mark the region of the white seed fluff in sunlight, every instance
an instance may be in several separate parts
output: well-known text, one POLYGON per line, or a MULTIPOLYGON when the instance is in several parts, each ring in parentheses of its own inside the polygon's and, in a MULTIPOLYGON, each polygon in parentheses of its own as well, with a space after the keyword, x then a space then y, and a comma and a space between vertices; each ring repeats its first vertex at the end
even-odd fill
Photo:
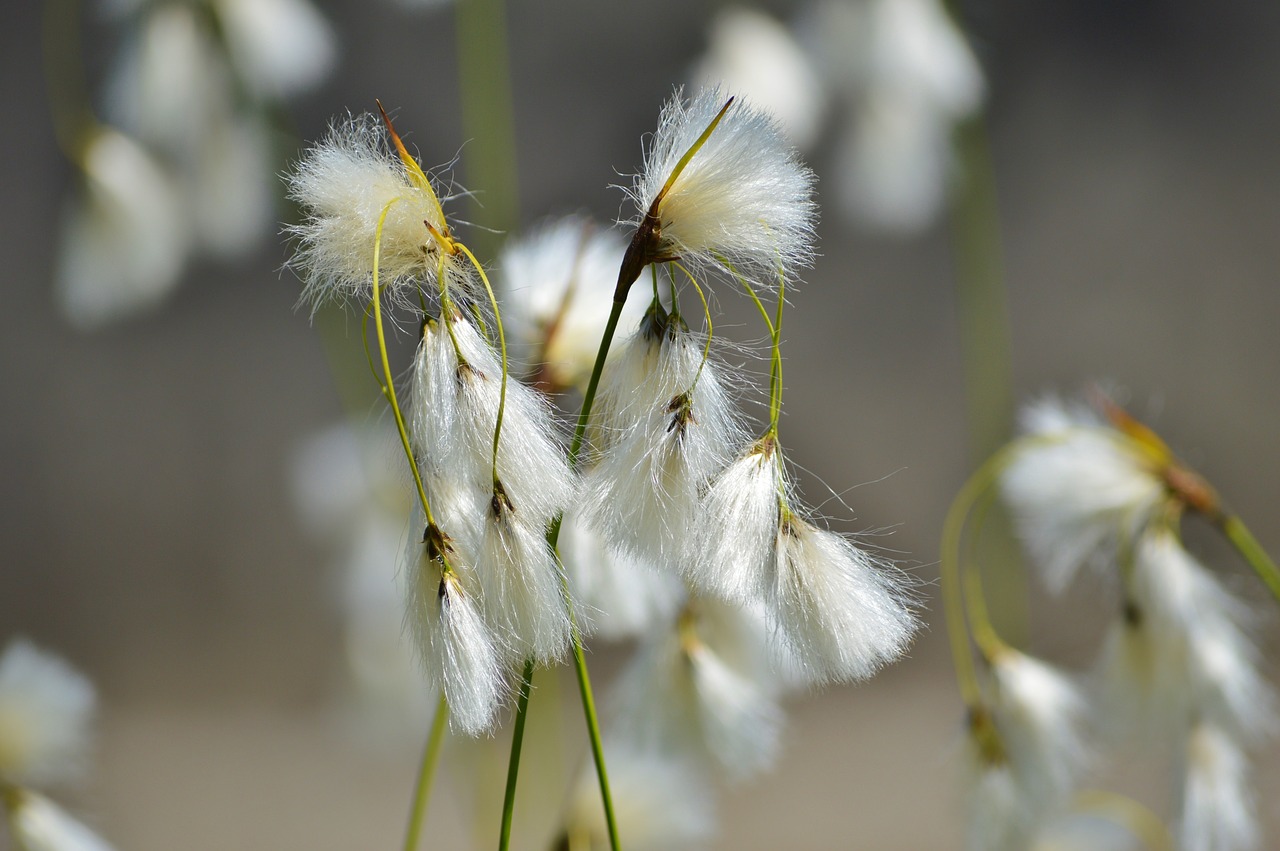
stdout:
POLYGON ((648 326, 641 329, 608 364, 601 385, 596 431, 600 455, 583 480, 584 520, 617 547, 656 564, 673 564, 686 553, 703 488, 726 464, 741 441, 741 427, 714 360, 703 360, 705 338, 670 323, 655 337, 648 326))
POLYGON ((215 0, 213 5, 223 29, 232 61, 243 82, 259 97, 283 99, 314 87, 330 72, 336 61, 337 43, 333 30, 315 7, 307 0, 215 0))
POLYGON ((1053 592, 1062 592, 1082 563, 1092 558, 1113 558, 1117 545, 1133 540, 1165 496, 1165 489, 1149 459, 1135 441, 1105 424, 1089 410, 1079 406, 1068 407, 1055 398, 1046 398, 1023 410, 1022 421, 1026 435, 1000 479, 1001 492, 1012 512, 1021 537, 1042 568, 1047 587, 1053 592))
POLYGON ((1083 695, 1073 681, 1047 664, 1017 651, 1005 650, 993 661, 991 671, 995 685, 994 720, 1016 779, 1021 805, 1038 820, 1065 808, 1089 756, 1080 731, 1086 705, 1083 695))
POLYGON ((615 711, 614 734, 640 750, 700 756, 709 765, 721 768, 731 779, 740 780, 767 770, 777 758, 783 718, 778 701, 780 683, 770 670, 770 658, 761 621, 752 611, 705 600, 692 600, 675 619, 651 628, 629 666, 620 676, 612 701, 615 711))
POLYGON ((89 728, 96 702, 94 689, 87 680, 58 657, 37 648, 25 640, 17 639, 9 644, 0 660, 0 785, 41 785, 76 779, 86 767, 90 733, 89 728))
POLYGON ((543 518, 528 518, 499 496, 494 496, 486 516, 476 563, 476 571, 482 591, 484 617, 510 662, 519 663, 531 657, 545 664, 553 664, 564 656, 569 647, 571 627, 563 594, 561 568, 554 552, 546 541, 543 518))
POLYGON ((724 469, 711 485, 703 499, 690 555, 681 562, 681 567, 692 584, 704 593, 725 599, 743 602, 763 599, 776 575, 777 545, 783 495, 789 492, 776 439, 758 441, 746 452, 724 469))
POLYGON ((705 141, 676 174, 681 159, 691 150, 728 102, 729 95, 713 88, 702 90, 687 103, 678 91, 662 109, 658 127, 645 158, 643 173, 637 176, 630 194, 638 209, 633 223, 644 237, 643 255, 646 263, 677 257, 690 266, 725 270, 725 264, 765 285, 776 283, 780 268, 788 275, 812 260, 814 228, 813 175, 800 161, 773 120, 739 98, 734 100, 705 141))
POLYGON ((685 596, 683 583, 676 576, 608 547, 605 540, 582 523, 580 512, 571 508, 564 516, 558 543, 583 632, 608 640, 618 640, 643 634, 656 622, 672 617, 685 596))
POLYGON ((187 254, 188 235, 171 180, 141 146, 116 131, 105 129, 98 132, 88 144, 83 159, 85 195, 67 211, 62 232, 56 281, 59 300, 68 319, 80 326, 95 326, 153 306, 175 286, 187 254))
POLYGON ((902 577, 893 566, 879 561, 845 538, 793 515, 783 519, 777 535, 777 560, 769 603, 780 634, 804 670, 808 680, 814 684, 864 679, 905 652, 918 623, 909 609, 902 577))
MULTIPOLYGON (((497 280, 503 291, 503 316, 510 346, 520 349, 520 358, 545 383, 557 388, 584 387, 590 375, 612 304, 614 284, 626 245, 616 230, 599 226, 583 217, 571 216, 550 223, 520 239, 506 244, 499 260, 497 280)), ((645 291, 632 293, 620 318, 619 328, 636 327, 649 303, 645 291)))
MULTIPOLYGON (((610 741, 605 748, 618 832, 626 838, 626 847, 635 851, 663 851, 702 848, 715 834, 714 804, 711 794, 712 784, 690 761, 677 755, 658 755, 616 745, 610 741)), ((611 847, 597 779, 594 773, 584 771, 575 785, 565 816, 565 848, 605 851, 611 847)))
POLYGON ((788 28, 763 11, 730 5, 719 10, 710 25, 708 50, 691 73, 694 82, 704 86, 718 86, 747 95, 754 105, 774 117, 794 145, 806 149, 816 140, 824 112, 824 84, 809 59, 788 28))
MULTIPOLYGON (((491 729, 507 692, 501 657, 479 608, 480 602, 470 588, 464 589, 458 566, 445 575, 436 553, 437 545, 416 540, 411 534, 403 572, 408 602, 406 616, 417 642, 418 652, 428 684, 443 691, 449 704, 451 725, 470 735, 478 735, 491 729)), ((459 557, 455 549, 450 555, 452 565, 459 557)))
POLYGON ((1 792, 9 813, 9 823, 19 847, 25 851, 111 851, 113 847, 46 797, 24 789, 14 789, 1 792))
POLYGON ((1198 724, 1188 739, 1180 822, 1178 832, 1182 851, 1249 851, 1259 846, 1259 830, 1254 811, 1253 793, 1248 776, 1248 761, 1239 744, 1223 731, 1207 724, 1198 724))
POLYGON ((299 245, 290 264, 305 282, 302 300, 314 306, 329 300, 368 299, 371 295, 374 253, 378 225, 385 211, 380 253, 380 285, 402 303, 415 298, 413 283, 437 281, 442 262, 446 286, 466 291, 471 288, 473 274, 469 265, 444 251, 435 235, 449 234, 440 200, 424 173, 412 171, 390 148, 387 130, 377 117, 366 114, 346 119, 332 126, 326 138, 308 151, 288 176, 290 198, 298 202, 306 212, 305 221, 288 229, 299 245))
MULTIPOLYGON (((459 315, 447 320, 429 321, 416 359, 412 380, 412 424, 416 450, 434 475, 473 487, 490 496, 493 484, 493 443, 501 392, 502 365, 498 355, 471 322, 459 315)), ((548 399, 510 376, 507 383, 496 472, 512 508, 532 526, 545 525, 568 504, 577 485, 559 442, 548 399)))

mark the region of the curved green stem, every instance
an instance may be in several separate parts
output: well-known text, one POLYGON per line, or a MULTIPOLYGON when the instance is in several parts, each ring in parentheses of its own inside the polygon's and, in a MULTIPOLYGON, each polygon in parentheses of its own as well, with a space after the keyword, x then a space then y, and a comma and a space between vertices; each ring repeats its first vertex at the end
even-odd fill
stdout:
POLYGON ((448 705, 443 693, 440 698, 424 750, 416 783, 412 808, 404 845, 404 851, 416 851, 419 845, 421 830, 430 797, 430 792, 436 767, 438 763, 447 724, 448 705))
POLYGON ((499 306, 491 285, 483 268, 470 250, 459 241, 453 244, 465 254, 478 273, 483 283, 492 308, 500 346, 501 362, 501 377, 499 401, 494 432, 492 451, 492 472, 495 485, 498 481, 498 452, 507 392, 508 372, 508 357, 504 330, 499 306))
POLYGON ((1280 570, 1239 517, 1234 515, 1225 515, 1219 521, 1219 526, 1228 539, 1266 585, 1279 602, 1280 600, 1280 570))
POLYGON ((1149 851, 1174 851, 1176 845, 1168 829, 1162 820, 1148 808, 1136 800, 1121 794, 1104 790, 1088 789, 1080 791, 1075 797, 1074 808, 1082 812, 1091 813, 1118 823, 1140 840, 1149 851))
POLYGON ((509 847, 518 775, 532 679, 535 665, 534 661, 531 657, 525 663, 518 695, 513 732, 513 738, 508 767, 501 824, 499 847, 500 851, 507 851, 509 847))

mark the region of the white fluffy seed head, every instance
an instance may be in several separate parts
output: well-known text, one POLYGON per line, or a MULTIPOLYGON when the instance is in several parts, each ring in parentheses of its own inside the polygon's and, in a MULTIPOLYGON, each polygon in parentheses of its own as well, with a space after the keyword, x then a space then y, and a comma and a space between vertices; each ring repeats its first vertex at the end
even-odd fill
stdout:
MULTIPOLYGON (((501 394, 501 363, 498 355, 470 321, 457 315, 449 319, 428 321, 416 356, 412 376, 410 418, 415 452, 432 477, 455 483, 457 491, 491 495, 493 482, 493 442, 501 394)), ((546 525, 573 497, 577 484, 558 439, 549 401, 535 390, 509 376, 507 386, 497 460, 497 475, 512 506, 532 524, 546 525)))
POLYGON ((645 634, 654 625, 673 616, 684 597, 684 584, 675 576, 609 547, 603 538, 586 526, 577 508, 572 508, 564 515, 559 542, 559 547, 583 631, 608 640, 618 640, 645 634))
MULTIPOLYGON (((626 838, 627 848, 637 851, 663 851, 701 848, 713 837, 715 829, 711 783, 696 765, 682 755, 653 753, 609 742, 605 747, 618 833, 626 838)), ((593 771, 583 771, 575 785, 565 816, 564 847, 594 851, 607 851, 611 846, 597 779, 593 771)))
POLYGON ((299 203, 307 213, 304 222, 289 229, 299 246, 290 264, 305 282, 301 300, 315 306, 327 301, 366 300, 371 297, 374 256, 378 225, 385 211, 379 258, 379 284, 392 299, 402 302, 416 301, 416 287, 423 282, 446 287, 457 296, 474 292, 474 273, 464 257, 445 251, 431 231, 446 237, 449 231, 437 194, 422 171, 414 172, 391 150, 387 130, 377 117, 366 114, 335 122, 325 140, 311 148, 288 176, 289 197, 299 203))
POLYGON ((230 58, 240 78, 254 94, 264 98, 283 99, 313 88, 330 72, 336 62, 337 40, 329 24, 308 0, 216 0, 213 5, 224 33, 230 58))
POLYGON ((569 647, 571 627, 563 594, 561 566, 545 538, 543 525, 538 518, 527 518, 514 509, 500 496, 495 496, 486 515, 476 566, 482 592, 484 616, 509 663, 517 664, 531 657, 544 664, 554 664, 563 658, 569 647))
POLYGON ((93 685, 60 658, 37 648, 26 640, 19 639, 10 643, 0 659, 0 785, 43 785, 77 779, 86 767, 91 723, 96 701, 93 685))
POLYGON ((170 178, 143 148, 123 134, 104 128, 88 143, 83 160, 85 184, 83 197, 70 206, 63 220, 56 281, 57 293, 64 312, 73 323, 86 327, 96 326, 152 307, 177 284, 189 248, 186 220, 170 178))
POLYGON ((1248 773, 1248 760, 1240 745, 1226 732, 1209 724, 1198 724, 1191 732, 1187 742, 1185 773, 1178 830, 1180 848, 1186 851, 1249 851, 1258 847, 1260 837, 1248 773))
POLYGON ((1035 827, 1024 806, 1012 768, 1008 763, 1002 762, 993 764, 984 759, 971 741, 966 748, 961 786, 965 791, 966 822, 966 851, 1024 851, 1035 827))
POLYGON ((479 735, 493 729, 498 710, 507 693, 502 657, 482 614, 478 584, 460 552, 447 543, 452 570, 445 574, 438 554, 442 545, 437 537, 425 543, 412 534, 412 524, 403 575, 406 586, 406 617, 417 646, 419 659, 429 685, 443 691, 449 705, 451 726, 469 735, 479 735))
POLYGON ((814 175, 801 163, 773 120, 739 98, 734 100, 710 135, 677 175, 676 167, 729 102, 729 96, 715 88, 706 88, 686 102, 679 91, 663 106, 658 127, 646 154, 643 172, 637 176, 630 194, 638 213, 631 225, 655 228, 641 253, 647 261, 678 257, 687 265, 730 273, 730 268, 765 286, 776 284, 780 273, 789 276, 812 260, 816 206, 812 199, 814 175))
POLYGON ((598 456, 584 480, 584 519, 615 546, 656 564, 673 564, 687 553, 701 495, 708 482, 724 467, 741 441, 742 429, 715 362, 704 358, 704 337, 670 325, 658 340, 642 330, 626 344, 601 387, 601 415, 596 427, 598 456))
POLYGON ((993 663, 991 671, 994 684, 993 717, 1006 754, 1015 776, 1023 806, 1035 814, 1037 822, 1064 809, 1088 760, 1088 754, 1081 732, 1086 703, 1077 685, 1069 678, 1045 663, 1013 650, 1004 650, 993 663))
POLYGON ((690 555, 680 563, 686 577, 701 593, 739 602, 763 599, 776 574, 777 542, 783 499, 790 492, 781 455, 774 439, 766 439, 753 444, 719 474, 705 494, 699 512, 690 555))
MULTIPOLYGON (((504 247, 499 263, 500 274, 495 276, 503 292, 503 315, 509 346, 519 351, 519 357, 539 379, 557 388, 584 388, 591 373, 611 306, 615 280, 626 247, 615 229, 602 227, 581 216, 570 216, 552 222, 504 247)), ((648 291, 642 287, 630 294, 618 327, 633 327, 640 322, 648 303, 648 291)))
POLYGON ((26 851, 112 851, 112 846, 48 798, 25 789, 0 789, 0 795, 8 812, 8 822, 18 846, 26 851))
POLYGON ((1093 413, 1079 406, 1065 406, 1059 399, 1047 398, 1028 407, 1022 414, 1027 435, 999 479, 1002 493, 1012 512, 1021 537, 1042 568, 1046 584, 1054 593, 1064 589, 1081 564, 1092 559, 1106 563, 1114 559, 1117 547, 1134 539, 1166 496, 1164 487, 1148 457, 1132 439, 1104 425, 1093 413))
POLYGON ((732 779, 740 780, 768 769, 777 756, 783 717, 777 698, 781 685, 772 672, 761 620, 750 610, 701 599, 690 600, 676 618, 651 630, 616 687, 613 704, 616 709, 615 733, 637 749, 676 754, 699 755, 708 765, 718 767, 732 779))
POLYGON ((779 633, 813 685, 866 678, 905 652, 918 624, 907 603, 904 579, 890 564, 881 562, 840 535, 817 527, 792 514, 781 522, 776 539, 776 571, 768 602, 779 633))

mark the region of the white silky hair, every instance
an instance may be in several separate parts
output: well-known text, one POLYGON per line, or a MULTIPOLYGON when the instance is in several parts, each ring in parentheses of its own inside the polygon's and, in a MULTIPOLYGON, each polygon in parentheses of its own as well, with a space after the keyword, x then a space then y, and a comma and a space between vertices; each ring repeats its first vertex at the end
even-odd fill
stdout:
POLYGON ((638 749, 701 755, 707 765, 724 772, 731 780, 742 780, 768 769, 777 760, 784 717, 777 700, 782 684, 770 669, 769 653, 763 633, 763 621, 750 610, 698 598, 672 621, 652 628, 619 680, 611 701, 615 714, 614 734, 638 749))
POLYGON ((664 571, 610 547, 604 539, 585 525, 577 508, 572 506, 564 515, 559 541, 559 548, 583 632, 611 641, 640 636, 656 624, 673 616, 684 597, 684 584, 669 571, 664 571))
POLYGON ((443 691, 449 707, 451 727, 473 736, 488 732, 495 726, 498 711, 509 691, 502 663, 502 656, 491 631, 484 621, 477 581, 457 549, 450 556, 451 571, 445 575, 440 562, 414 534, 412 525, 402 574, 406 592, 406 619, 414 637, 420 663, 429 686, 443 691))
POLYGON ((11 793, 15 803, 9 811, 9 823, 19 847, 27 851, 114 851, 111 845, 48 798, 26 789, 20 789, 11 793))
POLYGON ((776 574, 777 542, 783 495, 789 491, 780 451, 771 440, 766 446, 757 442, 731 462, 711 484, 702 500, 689 556, 680 563, 687 578, 702 593, 733 601, 763 600, 776 574))
POLYGON ((563 587, 562 567, 545 537, 543 523, 513 510, 495 497, 494 506, 487 512, 477 557, 476 570, 482 593, 484 619, 494 633, 507 661, 519 664, 530 657, 544 664, 554 664, 564 657, 569 647, 571 628, 563 587))
POLYGON ((904 652, 919 624, 908 606, 904 578, 892 565, 880 561, 843 536, 814 526, 796 515, 781 525, 777 537, 777 569, 768 603, 778 632, 812 685, 865 679, 904 652))
POLYGON ((1165 497, 1164 484, 1130 439, 1103 424, 1091 412, 1050 397, 1028 406, 1022 417, 1027 435, 1000 477, 1001 492, 1012 513, 1020 536, 1041 568, 1044 581, 1051 592, 1061 592, 1069 584, 1080 565, 1092 559, 1110 565, 1119 546, 1136 537, 1165 497))
MULTIPOLYGON (((550 221, 517 240, 507 241, 500 256, 495 281, 502 291, 503 316, 513 357, 528 368, 543 367, 558 386, 583 388, 589 379, 611 308, 615 282, 626 246, 617 229, 601 226, 582 216, 568 216, 550 221)), ((617 327, 635 327, 643 316, 649 297, 644 287, 636 287, 629 295, 617 327)))
POLYGON ((337 56, 337 38, 330 24, 308 0, 215 0, 212 4, 224 31, 229 55, 238 76, 249 89, 260 97, 284 99, 315 87, 335 67, 337 56))
POLYGON ((686 555, 703 488, 730 460, 734 447, 741 442, 742 429, 714 359, 703 361, 704 337, 669 325, 670 331, 655 341, 644 329, 629 340, 601 385, 601 415, 596 427, 598 456, 583 480, 583 519, 617 548, 657 564, 669 564, 686 555))
POLYGON ((20 638, 11 642, 0 657, 0 784, 25 785, 42 785, 79 779, 87 766, 91 723, 96 704, 95 691, 90 682, 59 657, 20 638))
POLYGON ((298 244, 290 265, 305 282, 301 300, 314 307, 328 301, 368 300, 372 292, 373 259, 379 221, 386 210, 379 253, 379 284, 395 303, 415 303, 417 286, 424 281, 460 294, 475 294, 479 285, 467 260, 460 256, 444 256, 444 281, 439 281, 439 252, 425 222, 442 234, 449 231, 439 206, 428 190, 414 184, 400 159, 389 148, 388 133, 378 118, 364 113, 333 124, 325 139, 310 149, 289 175, 289 196, 307 211, 303 222, 288 229, 298 244))
MULTIPOLYGON (((605 745, 614 810, 619 834, 626 837, 627 848, 636 851, 665 851, 702 848, 714 835, 716 828, 712 785, 698 765, 682 755, 650 752, 636 749, 610 739, 605 745)), ((565 817, 565 827, 573 848, 583 847, 595 851, 608 851, 610 842, 597 779, 593 771, 583 770, 573 788, 565 817)))
MULTIPOLYGON (((739 97, 675 180, 655 211, 661 226, 659 250, 695 267, 738 273, 766 287, 776 283, 780 270, 788 276, 812 261, 816 206, 812 198, 814 177, 787 142, 774 120, 739 97)), ((715 118, 730 96, 716 88, 703 88, 687 102, 679 89, 664 106, 642 169, 629 193, 638 210, 631 224, 639 226, 678 164, 715 118)))
POLYGON ((113 130, 105 129, 95 133, 84 154, 85 190, 83 197, 71 203, 64 215, 55 282, 58 299, 66 316, 79 327, 94 327, 152 307, 175 287, 188 253, 189 235, 173 181, 149 153, 130 138, 113 130))
POLYGON ((1178 834, 1182 851, 1249 851, 1259 846, 1260 833, 1254 809, 1254 798, 1249 779, 1249 762, 1239 742, 1225 731, 1210 724, 1200 723, 1190 733, 1187 743, 1178 834))
POLYGON ((963 779, 960 785, 965 791, 966 822, 965 843, 966 851, 1025 851, 1028 841, 1035 831, 1035 823, 1024 806, 1012 767, 1007 763, 992 764, 983 759, 975 743, 969 742, 966 746, 963 764, 963 779))
POLYGON ((991 671, 995 687, 992 711, 997 730, 1015 776, 1020 804, 1037 824, 1066 809, 1080 776, 1089 763, 1089 753, 1082 734, 1086 705, 1083 694, 1074 680, 1046 663, 1017 651, 1005 650, 993 661, 991 671))

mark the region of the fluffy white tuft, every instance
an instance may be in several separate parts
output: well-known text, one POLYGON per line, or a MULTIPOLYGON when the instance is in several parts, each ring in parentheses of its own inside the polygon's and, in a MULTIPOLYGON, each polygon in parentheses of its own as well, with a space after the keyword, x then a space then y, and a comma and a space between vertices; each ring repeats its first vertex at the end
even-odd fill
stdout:
POLYGON ((789 491, 781 456, 774 440, 759 441, 721 472, 703 497, 690 555, 681 565, 689 581, 703 593, 739 602, 763 599, 776 574, 777 544, 783 497, 789 491))
POLYGON ((686 554, 703 489, 731 458, 734 446, 740 443, 741 428, 714 360, 704 360, 704 338, 670 323, 656 339, 646 327, 632 337, 607 368, 600 392, 600 415, 595 428, 599 455, 584 481, 583 509, 585 521, 615 546, 657 564, 673 564, 686 554))
POLYGON ((841 535, 819 528, 793 515, 781 523, 776 540, 776 570, 769 603, 780 634, 813 684, 866 678, 904 652, 918 624, 908 607, 902 579, 891 566, 880 562, 841 535))
POLYGON ((9 813, 9 823, 19 847, 27 851, 112 851, 112 846, 49 799, 43 796, 25 789, 12 789, 4 792, 5 803, 9 813))
POLYGON ((1003 497, 1010 507, 1022 539, 1042 567, 1046 584, 1053 592, 1063 591, 1080 565, 1091 558, 1111 560, 1118 546, 1134 539, 1164 497, 1164 485, 1133 441, 1103 424, 1085 408, 1069 407, 1050 397, 1029 407, 1022 415, 1027 435, 1000 479, 1003 497))
MULTIPOLYGON (((311 148, 288 176, 289 196, 306 210, 306 220, 289 230, 299 243, 290 264, 305 281, 302 300, 315 306, 329 300, 369 299, 371 292, 375 239, 379 220, 386 209, 380 252, 380 284, 394 299, 409 302, 419 281, 439 281, 441 253, 426 224, 442 234, 449 233, 435 190, 417 183, 397 156, 390 151, 386 129, 377 117, 365 114, 334 124, 325 140, 311 148)), ((454 255, 443 257, 444 285, 455 291, 469 292, 475 287, 471 266, 454 255)))
POLYGON ((499 497, 494 497, 486 517, 476 567, 482 591, 484 616, 511 663, 519 663, 531 657, 544 664, 553 664, 564 656, 569 647, 571 627, 563 594, 561 565, 544 537, 544 526, 539 518, 528 518, 508 505, 499 497))
POLYGON ((1260 837, 1248 775, 1248 760, 1237 742, 1224 731, 1207 724, 1199 724, 1192 732, 1188 740, 1180 822, 1178 832, 1182 851, 1247 851, 1258 847, 1260 837))
POLYGON ((337 40, 331 26, 308 0, 216 0, 213 5, 219 16, 232 62, 244 83, 259 97, 282 99, 315 87, 336 64, 337 40))
POLYGON ((493 729, 499 707, 508 693, 502 659, 491 632, 485 623, 476 593, 476 583, 460 573, 463 568, 457 549, 450 554, 451 573, 445 574, 439 561, 428 545, 413 538, 412 528, 403 577, 406 584, 407 619, 417 645, 419 658, 429 685, 443 691, 449 705, 451 725, 469 735, 478 735, 493 729))
POLYGON ((1023 851, 1036 826, 1023 805, 1015 775, 1007 763, 992 764, 984 760, 976 747, 970 743, 966 749, 962 787, 966 792, 965 806, 967 811, 966 851, 1023 851))
MULTIPOLYGON (((800 161, 773 120, 738 97, 703 145, 691 158, 654 210, 660 227, 656 254, 680 258, 685 264, 729 272, 727 265, 763 285, 775 284, 780 270, 788 276, 812 260, 816 206, 812 199, 814 176, 800 161)), ((679 90, 663 107, 656 132, 645 158, 643 173, 637 176, 630 194, 637 207, 637 218, 630 222, 639 227, 682 158, 705 131, 730 98, 717 88, 706 88, 686 102, 679 90)))
POLYGON ((184 216, 169 177, 144 149, 127 137, 113 130, 100 130, 89 143, 84 156, 85 195, 66 212, 61 237, 56 281, 59 300, 69 320, 82 327, 96 326, 153 306, 174 287, 187 257, 188 239, 184 216))
POLYGON ((18 639, 11 643, 0 658, 0 785, 42 785, 76 779, 85 769, 90 736, 89 728, 96 702, 93 685, 59 657, 39 649, 26 640, 18 639))

